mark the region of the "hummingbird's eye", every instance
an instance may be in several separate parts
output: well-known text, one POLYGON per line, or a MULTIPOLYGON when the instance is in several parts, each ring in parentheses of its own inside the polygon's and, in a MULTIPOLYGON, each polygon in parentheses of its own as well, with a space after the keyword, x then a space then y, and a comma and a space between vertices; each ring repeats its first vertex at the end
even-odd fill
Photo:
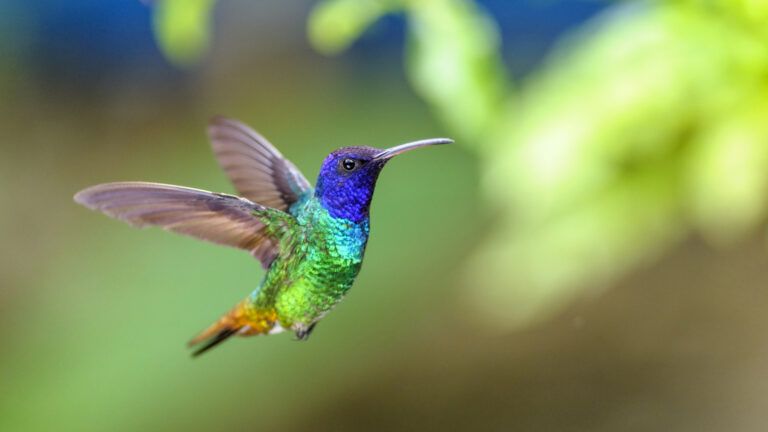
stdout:
POLYGON ((343 159, 341 164, 344 170, 348 171, 352 172, 351 171, 355 170, 358 166, 358 162, 356 160, 349 158, 343 159))

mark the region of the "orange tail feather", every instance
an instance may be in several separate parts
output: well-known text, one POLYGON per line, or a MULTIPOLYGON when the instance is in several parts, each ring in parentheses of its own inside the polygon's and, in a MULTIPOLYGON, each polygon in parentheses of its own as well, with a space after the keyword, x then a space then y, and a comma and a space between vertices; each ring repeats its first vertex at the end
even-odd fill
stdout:
POLYGON ((188 346, 192 347, 203 344, 191 354, 196 357, 212 348, 236 334, 247 335, 263 334, 267 333, 273 328, 277 318, 274 311, 257 311, 247 307, 241 302, 230 311, 218 320, 188 342, 188 346))

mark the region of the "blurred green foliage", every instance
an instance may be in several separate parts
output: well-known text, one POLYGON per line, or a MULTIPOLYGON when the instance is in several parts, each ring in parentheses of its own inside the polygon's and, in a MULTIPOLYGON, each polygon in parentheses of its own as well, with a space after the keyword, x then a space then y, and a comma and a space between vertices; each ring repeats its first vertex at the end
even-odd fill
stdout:
POLYGON ((441 119, 461 136, 475 142, 483 141, 499 119, 505 99, 509 96, 501 57, 498 52, 500 42, 495 24, 489 16, 471 1, 443 1, 371 0, 365 1, 325 0, 317 5, 309 21, 309 38, 318 51, 333 55, 349 45, 372 23, 387 12, 404 11, 409 23, 407 54, 408 75, 415 89, 431 106, 441 119))
POLYGON ((308 32, 310 39, 318 51, 328 54, 335 54, 346 48, 365 31, 367 27, 387 13, 397 9, 402 2, 398 0, 345 0, 341 1, 323 1, 318 4, 308 25, 308 32))
POLYGON ((155 7, 153 25, 158 44, 170 61, 179 66, 184 66, 192 64, 198 60, 208 48, 210 41, 210 21, 209 16, 216 0, 156 0, 155 7))
POLYGON ((529 305, 516 308, 524 319, 535 317, 586 288, 597 289, 659 254, 693 230, 716 244, 737 240, 755 229, 765 216, 768 157, 768 120, 765 103, 768 66, 768 34, 762 26, 751 26, 738 6, 713 8, 708 2, 675 3, 630 3, 618 5, 556 49, 547 65, 533 76, 523 91, 522 103, 509 112, 494 141, 498 145, 489 156, 493 167, 486 183, 490 198, 505 207, 508 215, 499 231, 479 255, 473 274, 490 289, 478 291, 480 303, 502 308, 489 307, 502 321, 508 312, 504 305, 529 305), (501 290, 488 275, 508 274, 510 278, 501 290))
POLYGON ((308 22, 310 40, 319 52, 335 54, 347 47, 384 13, 403 13, 408 21, 407 72, 413 87, 463 145, 480 156, 485 172, 483 186, 488 205, 502 215, 467 267, 468 300, 492 327, 504 329, 542 318, 583 292, 598 290, 646 262, 655 259, 690 233, 698 233, 715 245, 727 245, 758 229, 766 217, 768 186, 768 3, 756 0, 625 1, 617 3, 560 42, 543 65, 524 80, 514 81, 503 68, 498 30, 488 13, 471 0, 326 0, 318 3, 308 22))

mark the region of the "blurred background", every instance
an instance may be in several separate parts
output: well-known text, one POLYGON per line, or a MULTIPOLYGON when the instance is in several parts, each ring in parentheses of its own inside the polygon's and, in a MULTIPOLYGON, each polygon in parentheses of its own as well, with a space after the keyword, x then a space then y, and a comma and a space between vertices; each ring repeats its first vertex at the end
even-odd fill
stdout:
POLYGON ((511 0, 156 0, 8 1, 0 3, 0 238, 0 431, 303 430, 763 431, 768 400, 768 278, 765 224, 768 194, 768 3, 754 0, 603 1, 511 0), (313 180, 326 153, 340 146, 362 144, 383 147, 425 137, 451 135, 458 145, 410 154, 387 167, 380 178, 372 208, 372 233, 364 267, 348 298, 320 324, 306 344, 287 335, 234 340, 193 361, 183 343, 256 287, 264 272, 248 254, 152 229, 139 231, 74 204, 72 194, 88 185, 117 180, 157 181, 226 192, 234 191, 213 159, 204 130, 209 117, 219 114, 238 118, 258 129, 313 180))

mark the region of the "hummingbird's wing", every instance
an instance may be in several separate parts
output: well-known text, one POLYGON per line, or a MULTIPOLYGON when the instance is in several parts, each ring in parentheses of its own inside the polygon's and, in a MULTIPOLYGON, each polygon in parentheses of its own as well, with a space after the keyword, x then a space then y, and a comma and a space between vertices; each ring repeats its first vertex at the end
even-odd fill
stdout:
POLYGON ((214 117, 209 124, 208 131, 214 152, 221 166, 230 178, 239 194, 259 204, 285 211, 303 196, 313 189, 303 174, 270 143, 262 136, 241 122, 223 117, 214 117))
POLYGON ((292 216, 279 210, 271 209, 239 197, 179 186, 144 182, 118 182, 94 186, 83 190, 75 195, 75 201, 89 208, 94 209, 138 227, 155 226, 215 243, 247 250, 260 260, 266 269, 277 255, 278 242, 275 237, 286 231, 284 226, 292 221, 292 216))

